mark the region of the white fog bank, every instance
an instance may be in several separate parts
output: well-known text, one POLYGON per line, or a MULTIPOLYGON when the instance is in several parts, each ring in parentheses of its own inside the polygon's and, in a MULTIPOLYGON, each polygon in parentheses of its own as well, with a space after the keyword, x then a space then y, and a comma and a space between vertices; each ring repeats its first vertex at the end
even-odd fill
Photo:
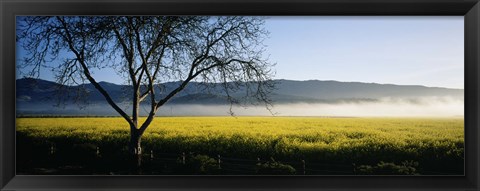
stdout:
MULTIPOLYGON (((255 115, 268 116, 274 114, 277 116, 363 116, 403 116, 407 117, 424 116, 440 117, 453 116, 464 116, 464 100, 443 97, 441 98, 404 99, 405 100, 385 98, 379 101, 371 102, 343 103, 303 103, 281 104, 275 104, 271 110, 271 112, 267 110, 265 106, 252 106, 244 107, 234 106, 232 109, 235 115, 242 116, 257 116, 255 115)), ((228 115, 229 106, 207 105, 171 105, 160 108, 159 115, 171 116, 186 115, 202 116, 203 115, 228 115)))
MULTIPOLYGON (((292 103, 274 104, 271 112, 263 105, 243 107, 239 106, 233 106, 232 110, 236 116, 272 116, 272 112, 276 116, 356 116, 361 117, 365 116, 420 117, 428 116, 433 117, 464 116, 464 103, 463 99, 447 97, 426 97, 412 99, 384 98, 377 101, 344 102, 332 103, 292 103)), ((81 109, 76 105, 68 105, 64 107, 54 107, 45 103, 41 105, 27 105, 17 104, 17 115, 60 115, 117 116, 118 114, 106 103, 88 105, 81 109)), ((161 107, 156 115, 163 116, 225 116, 229 115, 230 105, 179 104, 168 104, 161 107)), ((144 106, 141 110, 141 115, 146 115, 148 111, 149 106, 144 106)), ((122 107, 129 114, 131 110, 127 104, 122 107)))

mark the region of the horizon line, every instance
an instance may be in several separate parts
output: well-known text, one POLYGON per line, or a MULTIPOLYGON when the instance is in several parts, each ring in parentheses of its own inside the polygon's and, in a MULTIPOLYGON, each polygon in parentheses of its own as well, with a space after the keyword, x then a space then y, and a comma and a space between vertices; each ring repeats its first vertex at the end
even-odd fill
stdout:
MULTIPOLYGON (((465 88, 449 87, 430 86, 418 84, 402 84, 386 83, 374 82, 354 81, 345 81, 329 79, 311 79, 305 80, 293 79, 289 79, 279 78, 277 79, 271 79, 274 81, 279 81, 283 80, 285 81, 306 82, 311 81, 330 82, 351 83, 358 83, 369 84, 384 85, 405 86, 418 86, 428 88, 439 88, 457 90, 465 90, 465 88)), ((58 82, 50 80, 39 78, 29 77, 23 76, 25 77, 17 78, 16 80, 26 79, 30 79, 41 80, 56 83, 58 84, 58 82)), ((99 81, 96 83, 108 83, 116 85, 128 85, 119 83, 104 81, 99 81)), ((163 82, 160 84, 166 83, 170 83, 179 82, 183 80, 176 80, 178 81, 173 81, 163 82)), ((87 85, 92 83, 87 83, 77 84, 79 85, 87 85)), ((192 81, 192 82, 201 83, 201 82, 196 81, 192 81)))

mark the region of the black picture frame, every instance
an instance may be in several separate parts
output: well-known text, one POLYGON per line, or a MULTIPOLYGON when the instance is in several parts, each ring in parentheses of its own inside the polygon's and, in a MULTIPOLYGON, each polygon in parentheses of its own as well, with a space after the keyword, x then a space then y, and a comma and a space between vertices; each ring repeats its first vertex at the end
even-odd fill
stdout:
POLYGON ((480 69, 479 65, 480 41, 480 7, 479 0, 200 0, 96 0, 0 0, 0 43, 0 140, 0 190, 197 190, 346 190, 369 190, 373 189, 392 190, 479 190, 479 153, 479 112, 480 69), (15 15, 463 15, 465 20, 465 176, 299 176, 141 176, 15 176, 15 15))

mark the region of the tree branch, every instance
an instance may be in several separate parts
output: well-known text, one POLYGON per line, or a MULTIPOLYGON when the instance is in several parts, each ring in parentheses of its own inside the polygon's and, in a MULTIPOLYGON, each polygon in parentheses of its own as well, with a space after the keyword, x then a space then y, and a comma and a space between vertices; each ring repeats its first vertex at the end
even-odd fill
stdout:
POLYGON ((81 65, 84 72, 84 74, 87 78, 94 86, 104 97, 109 104, 130 124, 133 125, 132 121, 129 117, 113 100, 105 89, 101 87, 91 75, 89 70, 83 58, 73 45, 73 39, 66 23, 61 17, 57 17, 57 19, 61 22, 66 33, 65 37, 67 42, 70 49, 76 56, 78 60, 78 61, 81 65))

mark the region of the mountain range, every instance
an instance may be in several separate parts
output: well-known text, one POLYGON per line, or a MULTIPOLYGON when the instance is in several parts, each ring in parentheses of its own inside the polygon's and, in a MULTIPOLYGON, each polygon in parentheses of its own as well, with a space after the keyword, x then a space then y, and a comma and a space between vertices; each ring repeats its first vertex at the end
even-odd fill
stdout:
MULTIPOLYGON (((417 85, 403 85, 351 82, 327 81, 311 80, 305 81, 283 80, 274 80, 275 87, 270 95, 273 103, 328 103, 351 102, 373 102, 384 98, 395 99, 407 99, 413 101, 417 98, 422 97, 449 97, 463 99, 464 89, 454 89, 434 87, 428 87, 417 85)), ((87 103, 100 103, 105 102, 104 97, 96 90, 92 84, 85 84, 74 86, 66 86, 53 82, 40 79, 26 78, 16 79, 16 91, 17 105, 40 104, 53 103, 61 101, 67 103, 72 103, 79 98, 87 103)), ((226 94, 221 90, 219 84, 205 84, 194 82, 190 82, 185 89, 173 97, 168 103, 171 104, 227 104, 226 94), (205 85, 212 87, 209 91, 205 91, 205 85)), ((131 95, 127 90, 132 89, 127 85, 121 85, 105 82, 98 82, 111 96, 116 102, 129 102, 131 95)), ((180 84, 182 82, 168 82, 161 84, 163 91, 155 93, 160 97, 164 96, 180 84)), ((240 97, 246 94, 241 88, 240 90, 232 94, 233 97, 240 97)))

